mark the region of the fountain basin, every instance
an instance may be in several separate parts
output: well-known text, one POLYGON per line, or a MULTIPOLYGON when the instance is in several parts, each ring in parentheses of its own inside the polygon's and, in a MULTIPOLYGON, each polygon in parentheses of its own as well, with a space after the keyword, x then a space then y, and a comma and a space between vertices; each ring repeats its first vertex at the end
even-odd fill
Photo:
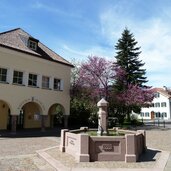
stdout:
POLYGON ((86 129, 80 128, 82 129, 75 130, 71 130, 65 129, 61 130, 61 139, 60 148, 61 152, 65 152, 75 157, 75 159, 79 162, 83 162, 104 161, 119 161, 132 162, 136 162, 141 154, 142 153, 146 150, 146 135, 144 130, 132 131, 122 130, 118 129, 120 130, 117 131, 122 132, 126 135, 120 136, 90 136, 86 133, 86 129))

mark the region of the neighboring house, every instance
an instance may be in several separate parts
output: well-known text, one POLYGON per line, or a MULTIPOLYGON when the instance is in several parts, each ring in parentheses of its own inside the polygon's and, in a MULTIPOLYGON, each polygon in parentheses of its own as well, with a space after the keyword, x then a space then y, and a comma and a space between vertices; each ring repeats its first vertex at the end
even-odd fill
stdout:
POLYGON ((139 116, 139 118, 148 119, 162 119, 166 120, 171 119, 171 90, 165 87, 163 88, 154 88, 155 96, 150 107, 145 107, 141 108, 141 112, 139 116))
POLYGON ((67 121, 70 110, 70 73, 73 66, 67 61, 47 47, 38 40, 33 37, 23 30, 19 28, 5 32, 0 33, 0 129, 9 129, 15 132, 18 128, 42 128, 42 130, 46 127, 54 127, 57 113, 57 108, 61 107, 60 108, 63 114, 65 127, 67 127, 67 121))

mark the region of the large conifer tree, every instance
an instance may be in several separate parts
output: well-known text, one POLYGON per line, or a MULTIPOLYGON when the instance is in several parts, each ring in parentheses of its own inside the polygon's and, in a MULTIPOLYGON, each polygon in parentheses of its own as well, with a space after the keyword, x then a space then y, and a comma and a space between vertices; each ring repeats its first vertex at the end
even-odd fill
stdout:
MULTIPOLYGON (((117 97, 115 103, 117 114, 118 119, 120 116, 123 117, 126 115, 128 120, 130 120, 130 114, 132 110, 135 111, 140 111, 141 107, 140 103, 128 104, 128 101, 132 101, 131 96, 134 97, 133 93, 137 95, 137 96, 141 98, 140 95, 138 96, 133 88, 135 88, 135 87, 139 90, 143 91, 142 87, 145 88, 145 83, 147 82, 147 78, 146 77, 145 78, 146 70, 142 68, 145 64, 139 58, 140 52, 141 54, 140 47, 137 46, 137 42, 134 37, 132 33, 126 28, 125 28, 120 39, 118 41, 115 47, 116 51, 116 57, 115 55, 116 61, 115 63, 116 65, 115 69, 116 73, 114 87, 115 96, 117 97), (125 98, 128 97, 128 99, 125 98)), ((142 93, 141 96, 143 97, 142 93)))
POLYGON ((139 47, 136 46, 137 44, 133 35, 126 27, 122 34, 122 36, 118 41, 115 47, 117 55, 115 57, 117 66, 121 67, 126 73, 126 85, 131 84, 135 85, 142 86, 147 82, 145 75, 146 74, 146 70, 142 68, 144 65, 145 64, 141 61, 143 60, 139 60, 139 56, 141 52, 139 47))

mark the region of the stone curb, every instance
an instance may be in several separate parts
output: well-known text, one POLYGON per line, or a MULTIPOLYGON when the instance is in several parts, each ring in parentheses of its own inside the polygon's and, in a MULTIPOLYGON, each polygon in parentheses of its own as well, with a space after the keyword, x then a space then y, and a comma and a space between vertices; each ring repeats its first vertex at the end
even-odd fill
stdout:
MULTIPOLYGON (((166 165, 169 158, 170 152, 166 151, 161 151, 161 155, 159 159, 155 165, 151 168, 95 168, 91 167, 85 168, 70 168, 65 166, 59 161, 53 158, 53 157, 46 153, 47 150, 51 150, 51 149, 59 147, 60 146, 55 146, 53 147, 52 147, 36 151, 36 153, 52 166, 55 170, 60 171, 164 171, 166 165)), ((156 150, 156 149, 149 148, 149 149, 156 150)))
POLYGON ((71 170, 67 167, 66 167, 60 162, 55 159, 45 152, 45 151, 55 148, 59 147, 60 146, 55 146, 53 147, 52 147, 36 151, 37 154, 41 157, 52 166, 55 170, 60 171, 68 171, 71 170))

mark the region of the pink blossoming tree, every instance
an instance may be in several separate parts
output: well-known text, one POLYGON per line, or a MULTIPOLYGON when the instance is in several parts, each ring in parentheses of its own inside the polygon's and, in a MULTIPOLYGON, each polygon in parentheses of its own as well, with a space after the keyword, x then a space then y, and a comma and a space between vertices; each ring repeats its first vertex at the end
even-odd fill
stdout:
POLYGON ((114 79, 113 80, 114 76, 113 66, 112 62, 109 61, 103 58, 95 56, 89 56, 87 62, 82 63, 79 74, 78 84, 86 88, 90 88, 92 97, 100 97, 98 98, 104 97, 107 99, 108 99, 109 93, 109 88, 111 84, 112 86, 114 79), (98 96, 100 95, 101 97, 98 96))
MULTIPOLYGON (((91 116, 94 116, 97 101, 104 96, 108 102, 109 100, 109 110, 111 113, 111 115, 116 114, 115 116, 119 118, 119 117, 124 118, 126 115, 129 120, 131 111, 135 109, 140 108, 153 100, 153 93, 150 88, 144 87, 140 87, 139 85, 128 83, 126 79, 128 75, 125 70, 120 67, 113 64, 114 63, 103 58, 95 56, 89 56, 87 61, 82 63, 76 71, 73 81, 72 85, 71 98, 71 114, 73 110, 73 115, 80 112, 80 119, 83 112, 79 111, 81 106, 84 106, 84 104, 88 104, 88 109, 93 115, 89 113, 91 119, 91 116), (75 109, 79 109, 78 111, 75 109), (77 101, 77 103, 74 102, 77 101)), ((83 108, 87 111, 86 107, 83 108)))
POLYGON ((126 90, 122 92, 117 95, 118 100, 123 103, 127 106, 132 106, 134 105, 143 106, 149 102, 149 103, 153 100, 154 94, 153 96, 153 91, 151 89, 143 88, 142 88, 137 85, 135 85, 129 84, 127 89, 126 90))
POLYGON ((140 108, 144 106, 146 106, 150 103, 151 103, 154 97, 154 92, 150 88, 145 86, 143 87, 140 86, 136 84, 127 84, 127 82, 125 79, 127 74, 126 73, 124 70, 118 67, 116 67, 115 70, 116 73, 115 78, 117 83, 117 87, 114 88, 116 89, 115 92, 116 99, 118 102, 116 103, 121 104, 118 106, 122 106, 125 110, 123 111, 126 113, 128 120, 130 117, 130 115, 131 111, 138 107, 140 108))

